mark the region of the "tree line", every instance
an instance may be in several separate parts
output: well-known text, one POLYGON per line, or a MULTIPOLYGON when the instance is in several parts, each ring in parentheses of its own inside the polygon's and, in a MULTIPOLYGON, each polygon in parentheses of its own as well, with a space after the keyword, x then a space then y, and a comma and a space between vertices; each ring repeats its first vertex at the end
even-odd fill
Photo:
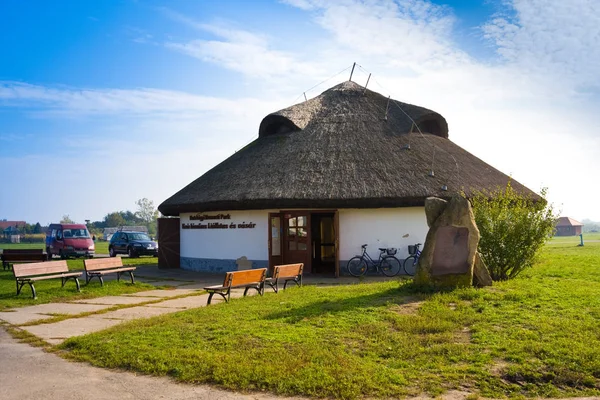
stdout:
MULTIPOLYGON (((129 210, 121 211, 116 211, 109 213, 100 221, 86 221, 87 226, 90 233, 96 236, 100 236, 103 232, 104 228, 131 226, 143 226, 147 227, 148 231, 151 236, 155 236, 157 231, 157 220, 160 215, 159 211, 155 207, 153 201, 143 198, 136 201, 137 209, 133 212, 129 210)), ((74 223, 68 215, 64 215, 60 222, 63 223, 74 223)))

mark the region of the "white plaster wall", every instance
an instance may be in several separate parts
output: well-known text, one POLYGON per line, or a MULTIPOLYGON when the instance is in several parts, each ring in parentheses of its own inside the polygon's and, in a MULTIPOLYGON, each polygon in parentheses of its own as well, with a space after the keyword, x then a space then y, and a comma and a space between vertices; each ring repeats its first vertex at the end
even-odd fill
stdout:
POLYGON ((226 211, 199 213, 181 213, 180 218, 180 252, 182 257, 217 259, 237 259, 245 255, 248 260, 268 260, 268 211, 258 210, 260 211, 226 211), (255 223, 256 227, 252 229, 182 229, 182 224, 195 223, 212 223, 215 222, 227 224, 255 223), (230 214, 231 220, 206 220, 201 222, 196 220, 191 221, 190 216, 197 214, 215 215, 220 214, 230 214))
POLYGON ((405 207, 403 208, 368 209, 345 209, 339 210, 339 222, 340 228, 339 239, 341 260, 348 260, 354 256, 361 254, 361 245, 368 244, 367 251, 372 258, 377 259, 379 255, 379 247, 385 248, 393 247, 398 249, 397 257, 401 259, 408 257, 408 245, 419 243, 424 243, 428 230, 424 207, 405 207))

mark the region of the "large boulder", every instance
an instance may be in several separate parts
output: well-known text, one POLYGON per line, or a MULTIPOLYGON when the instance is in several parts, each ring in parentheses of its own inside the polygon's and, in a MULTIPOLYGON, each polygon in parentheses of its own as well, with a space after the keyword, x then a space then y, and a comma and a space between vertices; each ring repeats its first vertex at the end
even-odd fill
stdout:
POLYGON ((425 210, 428 224, 430 228, 426 238, 425 245, 418 264, 415 279, 416 284, 432 284, 439 287, 466 287, 474 284, 474 270, 477 265, 476 284, 481 285, 491 285, 491 278, 477 251, 480 234, 475 222, 472 210, 468 200, 461 196, 455 196, 449 201, 432 197, 425 200, 425 210))

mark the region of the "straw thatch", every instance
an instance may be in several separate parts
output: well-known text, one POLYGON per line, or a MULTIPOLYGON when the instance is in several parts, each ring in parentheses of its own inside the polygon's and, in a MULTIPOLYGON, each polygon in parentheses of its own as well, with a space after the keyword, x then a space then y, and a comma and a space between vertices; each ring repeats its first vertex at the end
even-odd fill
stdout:
MULTIPOLYGON (((473 190, 504 187, 510 178, 448 140, 447 121, 440 115, 427 109, 394 101, 351 82, 345 82, 330 89, 315 98, 269 115, 261 122, 257 139, 194 181, 161 204, 158 209, 165 215, 177 215, 182 212, 229 210, 310 208, 368 208, 414 206, 423 206, 425 197, 436 196, 445 198, 462 189, 468 194, 473 190), (422 135, 405 113, 411 116, 423 133, 422 135), (432 169, 435 176, 429 176, 432 169)), ((533 192, 512 180, 513 189, 529 194, 533 192)))

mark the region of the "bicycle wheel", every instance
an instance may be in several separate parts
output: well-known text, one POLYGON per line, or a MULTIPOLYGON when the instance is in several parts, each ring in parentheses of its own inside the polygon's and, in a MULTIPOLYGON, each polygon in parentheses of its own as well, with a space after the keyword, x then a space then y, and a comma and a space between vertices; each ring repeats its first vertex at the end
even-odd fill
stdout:
POLYGON ((400 261, 394 256, 389 256, 382 259, 380 266, 381 270, 382 270, 383 274, 389 277, 397 275, 400 271, 401 265, 400 261))
POLYGON ((363 258, 358 256, 356 256, 349 260, 347 266, 348 272, 353 276, 357 277, 361 276, 365 274, 367 270, 367 265, 363 258))
POLYGON ((414 255, 410 256, 404 260, 403 267, 404 271, 406 275, 413 276, 415 273, 418 260, 414 255))

